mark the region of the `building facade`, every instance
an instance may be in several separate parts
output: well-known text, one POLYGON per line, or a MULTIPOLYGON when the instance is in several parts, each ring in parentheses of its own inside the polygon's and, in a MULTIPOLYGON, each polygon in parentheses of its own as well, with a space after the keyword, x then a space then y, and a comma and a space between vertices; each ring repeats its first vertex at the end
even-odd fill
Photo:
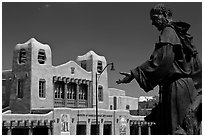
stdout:
POLYGON ((96 103, 98 102, 98 115, 99 135, 118 135, 122 134, 126 135, 133 134, 151 134, 151 127, 155 124, 144 121, 144 117, 130 115, 130 110, 138 110, 138 98, 129 97, 125 95, 125 91, 118 89, 108 87, 108 77, 107 70, 102 71, 107 64, 105 57, 97 55, 94 51, 90 51, 84 55, 77 57, 76 61, 70 61, 64 64, 57 66, 52 66, 52 54, 50 46, 39 42, 33 38, 23 44, 17 44, 14 49, 13 56, 12 69, 3 71, 2 76, 2 134, 49 134, 58 135, 62 134, 73 135, 83 135, 81 134, 91 135, 96 134, 96 103), (98 94, 96 95, 96 78, 98 81, 97 88, 98 94), (100 73, 100 80, 95 76, 100 73), (147 132, 143 132, 142 127, 144 127, 147 132), (96 96, 99 98, 97 102, 96 102, 96 96))

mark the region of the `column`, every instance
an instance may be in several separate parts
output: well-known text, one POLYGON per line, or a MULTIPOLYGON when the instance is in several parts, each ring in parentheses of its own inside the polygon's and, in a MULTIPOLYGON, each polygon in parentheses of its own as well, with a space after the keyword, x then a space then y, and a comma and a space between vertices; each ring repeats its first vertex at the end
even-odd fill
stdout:
POLYGON ((67 94, 68 90, 67 87, 67 83, 65 81, 64 90, 64 97, 65 107, 67 107, 67 94))
POLYGON ((152 123, 150 122, 148 122, 148 135, 151 135, 151 129, 152 123))
POLYGON ((80 83, 76 82, 77 86, 76 91, 76 100, 75 103, 76 101, 75 106, 78 107, 79 105, 79 84, 80 83))
POLYGON ((99 123, 100 127, 99 125, 99 132, 100 130, 99 135, 103 135, 103 132, 104 128, 103 130, 104 124, 104 118, 103 120, 101 119, 100 119, 99 123), (103 121, 103 122, 102 123, 102 121, 103 121))
POLYGON ((90 80, 88 86, 87 100, 88 104, 88 108, 92 108, 93 106, 93 91, 92 86, 93 88, 92 83, 90 80))
POLYGON ((90 135, 91 125, 91 119, 89 117, 88 120, 86 130, 86 135, 90 135))
POLYGON ((48 135, 52 135, 51 128, 50 126, 48 129, 48 135))
POLYGON ((12 127, 9 127, 7 133, 7 135, 12 135, 12 127))
POLYGON ((141 135, 141 127, 142 125, 140 121, 138 123, 139 128, 138 126, 138 134, 141 135))
POLYGON ((53 135, 53 121, 50 120, 48 123, 49 123, 48 128, 48 135, 53 135))
POLYGON ((29 129, 29 135, 33 135, 33 128, 32 125, 29 129))

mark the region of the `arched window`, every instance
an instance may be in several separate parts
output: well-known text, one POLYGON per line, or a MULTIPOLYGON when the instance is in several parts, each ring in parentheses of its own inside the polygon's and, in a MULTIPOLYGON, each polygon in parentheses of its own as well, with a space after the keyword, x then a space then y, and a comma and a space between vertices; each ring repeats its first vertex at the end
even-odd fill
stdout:
POLYGON ((129 110, 130 108, 130 106, 128 105, 126 105, 126 110, 129 110))
POLYGON ((102 61, 98 61, 97 66, 97 72, 100 73, 101 73, 103 68, 102 63, 102 61))
POLYGON ((19 54, 18 60, 19 64, 24 64, 26 61, 26 50, 24 49, 20 49, 19 54))
POLYGON ((38 53, 38 61, 40 64, 44 64, 45 63, 46 57, 45 50, 44 49, 40 49, 38 53))
POLYGON ((110 105, 110 110, 114 109, 112 107, 114 106, 110 105))
POLYGON ((99 101, 103 101, 103 88, 104 87, 100 86, 98 88, 98 97, 99 101))

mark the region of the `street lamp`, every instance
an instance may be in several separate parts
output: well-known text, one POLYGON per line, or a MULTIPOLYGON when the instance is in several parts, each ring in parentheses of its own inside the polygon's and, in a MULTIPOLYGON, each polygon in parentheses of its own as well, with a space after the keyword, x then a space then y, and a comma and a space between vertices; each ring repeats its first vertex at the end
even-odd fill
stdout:
POLYGON ((115 70, 114 67, 113 63, 108 63, 104 68, 99 74, 96 72, 96 135, 99 135, 98 119, 98 92, 97 94, 98 88, 98 81, 101 75, 108 66, 111 65, 111 70, 114 71, 115 70))

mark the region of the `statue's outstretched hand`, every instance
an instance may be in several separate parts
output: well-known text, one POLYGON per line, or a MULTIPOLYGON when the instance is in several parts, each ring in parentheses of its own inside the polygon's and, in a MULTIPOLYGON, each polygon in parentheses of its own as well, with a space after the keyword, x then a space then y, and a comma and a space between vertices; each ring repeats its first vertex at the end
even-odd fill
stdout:
POLYGON ((131 74, 129 73, 124 72, 120 72, 120 74, 125 76, 121 81, 120 79, 115 82, 118 84, 125 83, 129 83, 133 78, 131 74))

